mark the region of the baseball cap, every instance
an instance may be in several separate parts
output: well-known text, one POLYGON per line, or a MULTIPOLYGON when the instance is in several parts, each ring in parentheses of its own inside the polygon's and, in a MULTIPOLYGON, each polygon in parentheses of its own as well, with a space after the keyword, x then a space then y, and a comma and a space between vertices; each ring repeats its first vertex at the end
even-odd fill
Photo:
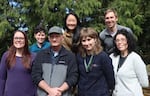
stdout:
POLYGON ((57 26, 54 26, 50 28, 48 32, 48 34, 55 33, 62 34, 62 29, 61 28, 57 26))

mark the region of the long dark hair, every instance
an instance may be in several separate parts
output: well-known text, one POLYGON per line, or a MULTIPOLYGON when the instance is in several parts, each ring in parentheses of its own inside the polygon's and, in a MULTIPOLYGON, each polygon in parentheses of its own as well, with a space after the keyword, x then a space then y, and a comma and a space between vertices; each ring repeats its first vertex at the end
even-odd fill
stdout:
MULTIPOLYGON (((29 51, 28 44, 28 39, 26 33, 22 31, 18 30, 16 30, 13 35, 14 36, 16 32, 21 32, 24 36, 25 41, 25 45, 23 49, 22 56, 22 62, 25 68, 30 69, 31 57, 31 55, 29 51)), ((12 44, 8 51, 8 55, 6 59, 6 61, 8 69, 9 69, 15 65, 16 61, 16 54, 15 56, 16 52, 16 48, 13 43, 14 39, 12 37, 12 44)))
POLYGON ((120 31, 119 29, 114 37, 114 41, 115 47, 114 52, 114 56, 120 55, 120 50, 118 50, 118 49, 115 42, 116 38, 117 35, 121 34, 126 37, 128 46, 128 53, 132 53, 131 52, 136 50, 136 40, 133 34, 132 34, 125 29, 121 29, 120 31))
POLYGON ((77 21, 77 25, 75 29, 73 31, 72 46, 71 48, 72 52, 76 53, 77 52, 78 42, 80 35, 81 23, 79 17, 73 12, 69 12, 71 13, 66 14, 64 21, 64 26, 67 32, 71 31, 70 30, 67 26, 66 21, 69 15, 71 15, 75 16, 75 17, 77 21))

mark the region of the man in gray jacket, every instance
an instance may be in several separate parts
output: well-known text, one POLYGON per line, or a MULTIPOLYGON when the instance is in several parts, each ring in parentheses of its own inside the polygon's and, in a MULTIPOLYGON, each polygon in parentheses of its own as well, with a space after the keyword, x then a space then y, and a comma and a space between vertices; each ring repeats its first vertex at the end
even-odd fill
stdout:
POLYGON ((104 47, 104 51, 109 54, 110 54, 112 53, 114 49, 114 45, 113 38, 117 32, 117 31, 122 29, 126 29, 128 32, 133 33, 131 29, 127 27, 120 25, 117 24, 118 18, 117 12, 115 10, 111 9, 107 9, 105 13, 105 17, 104 17, 106 28, 99 34, 101 35, 99 35, 102 42, 102 46, 104 47))
POLYGON ((63 37, 61 28, 55 26, 51 28, 50 29, 48 33, 48 38, 51 44, 51 46, 50 47, 39 52, 36 57, 33 63, 32 70, 32 78, 34 83, 38 86, 38 91, 37 89, 38 96, 71 96, 71 88, 76 85, 78 77, 78 70, 76 61, 75 56, 74 54, 68 51, 61 45, 61 41, 63 40, 63 37))

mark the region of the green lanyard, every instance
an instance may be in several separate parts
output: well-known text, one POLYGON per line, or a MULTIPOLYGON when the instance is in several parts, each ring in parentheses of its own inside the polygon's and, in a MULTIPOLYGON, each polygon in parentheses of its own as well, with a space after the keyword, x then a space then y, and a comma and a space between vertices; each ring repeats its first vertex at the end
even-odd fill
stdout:
POLYGON ((84 59, 84 63, 86 71, 87 72, 91 71, 90 70, 90 67, 92 63, 93 58, 93 54, 90 58, 90 59, 89 61, 87 65, 86 59, 84 59))

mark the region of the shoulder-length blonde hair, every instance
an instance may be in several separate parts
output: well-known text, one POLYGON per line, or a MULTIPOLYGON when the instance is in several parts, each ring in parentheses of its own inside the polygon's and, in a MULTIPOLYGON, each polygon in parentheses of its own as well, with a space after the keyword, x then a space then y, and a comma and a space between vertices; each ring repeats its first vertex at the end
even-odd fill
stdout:
POLYGON ((96 39, 96 42, 94 50, 92 50, 91 55, 95 55, 101 52, 103 49, 101 45, 101 42, 99 38, 98 34, 93 28, 89 27, 87 28, 82 28, 80 32, 80 36, 79 43, 80 47, 79 45, 79 54, 81 54, 81 56, 85 57, 87 53, 85 49, 83 48, 82 43, 81 43, 83 38, 86 37, 90 37, 96 39))

